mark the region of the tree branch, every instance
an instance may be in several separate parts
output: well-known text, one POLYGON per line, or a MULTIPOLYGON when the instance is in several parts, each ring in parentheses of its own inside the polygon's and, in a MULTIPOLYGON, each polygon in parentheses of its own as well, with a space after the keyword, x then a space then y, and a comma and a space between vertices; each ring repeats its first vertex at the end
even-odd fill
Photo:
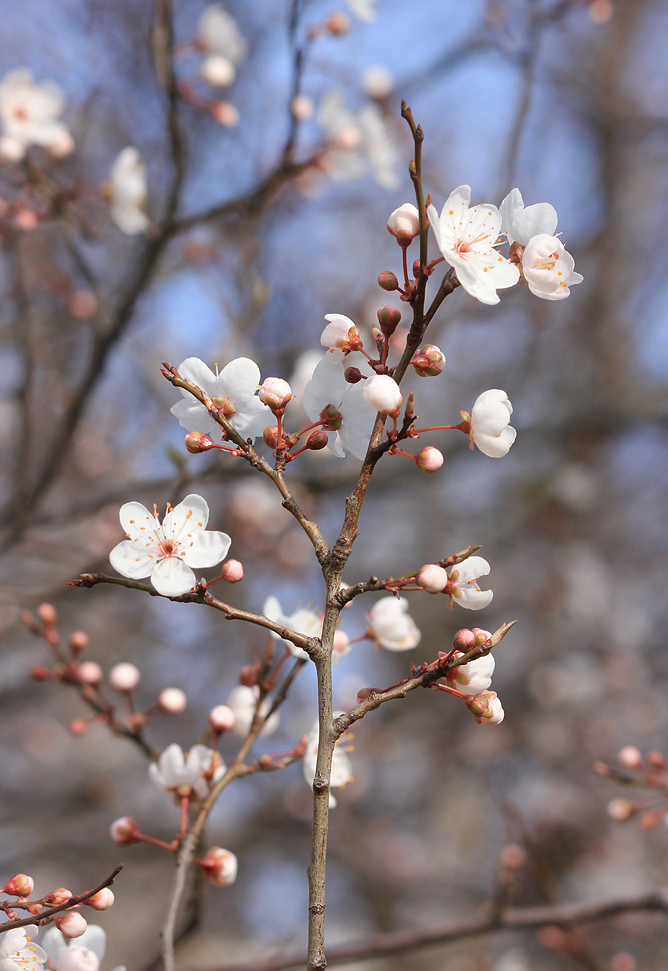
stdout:
POLYGON ((0 925, 0 933, 21 927, 33 925, 42 925, 49 922, 50 918, 64 911, 69 910, 78 905, 85 902, 101 890, 112 885, 116 877, 123 868, 123 864, 119 864, 106 879, 96 887, 78 896, 69 898, 65 903, 42 910, 39 914, 20 919, 10 920, 0 925))

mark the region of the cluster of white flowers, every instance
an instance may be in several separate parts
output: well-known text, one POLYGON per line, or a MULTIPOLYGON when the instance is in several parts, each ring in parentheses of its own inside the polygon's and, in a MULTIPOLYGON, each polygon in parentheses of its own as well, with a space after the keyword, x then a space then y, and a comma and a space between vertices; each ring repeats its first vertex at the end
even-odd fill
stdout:
POLYGON ((67 156, 74 150, 74 142, 66 126, 58 120, 64 109, 65 100, 62 90, 56 83, 49 81, 35 83, 31 70, 22 68, 8 72, 0 83, 0 122, 2 129, 0 140, 0 157, 9 162, 18 162, 23 158, 27 149, 32 145, 44 147, 55 157, 60 158, 67 156))
POLYGON ((379 184, 387 188, 395 188, 399 182, 396 172, 399 157, 397 147, 377 104, 368 102, 357 114, 344 107, 342 93, 336 89, 323 96, 319 106, 318 118, 327 140, 327 149, 319 164, 335 180, 350 180, 360 178, 368 167, 379 184))
POLYGON ((161 754, 157 763, 151 763, 149 767, 149 778, 162 791, 173 794, 177 800, 185 798, 192 800, 204 798, 209 793, 210 784, 218 782, 225 773, 226 767, 216 752, 204 745, 196 743, 185 756, 179 744, 172 743, 161 754))
MULTIPOLYGON (((448 686, 471 699, 467 704, 479 723, 490 726, 500 724, 504 718, 504 711, 500 700, 495 692, 489 691, 495 666, 495 660, 491 652, 464 664, 460 664, 451 669, 446 680, 448 686)), ((455 645, 462 649, 454 651, 454 660, 464 657, 466 653, 477 646, 481 646, 492 634, 488 631, 475 628, 471 630, 460 630, 455 637, 455 645)))
MULTIPOLYGON (((62 933, 56 928, 49 928, 44 935, 42 942, 45 954, 51 968, 55 971, 98 971, 106 949, 106 934, 100 926, 89 924, 84 933, 77 938, 75 942, 65 940, 62 933)), ((119 966, 113 971, 125 971, 124 966, 119 966)), ((3 968, 2 971, 10 971, 3 968)))
MULTIPOLYGON (((47 959, 47 955, 42 948, 33 942, 38 933, 38 928, 33 925, 20 928, 15 928, 6 932, 0 940, 0 971, 42 971, 47 959)), ((57 932, 62 940, 62 934, 57 932)))

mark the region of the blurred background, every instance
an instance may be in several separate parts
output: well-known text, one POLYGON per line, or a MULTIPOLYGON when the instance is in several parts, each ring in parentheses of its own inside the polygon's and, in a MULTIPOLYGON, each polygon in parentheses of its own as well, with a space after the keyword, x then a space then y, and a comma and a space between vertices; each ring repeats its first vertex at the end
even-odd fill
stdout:
MULTIPOLYGON (((489 309, 458 289, 445 301, 428 335, 448 357, 444 374, 428 381, 409 376, 424 423, 453 423, 486 388, 504 388, 513 403, 517 442, 502 462, 471 451, 459 433, 434 433, 446 465, 432 477, 397 456, 378 466, 345 580, 399 574, 477 543, 492 566, 493 604, 479 617, 442 600, 413 594, 410 611, 424 634, 419 647, 393 655, 360 641, 335 671, 335 705, 351 707, 359 687, 390 685, 449 645, 458 627, 520 621, 498 649, 494 684, 507 714, 499 728, 482 728, 457 699, 422 691, 374 713, 355 727, 354 777, 331 814, 327 935, 331 945, 384 931, 435 926, 474 912, 494 887, 499 850, 511 841, 527 850, 513 900, 525 905, 623 896, 666 884, 668 834, 662 824, 649 832, 608 820, 605 804, 622 790, 591 772, 592 759, 612 761, 623 744, 662 749, 667 733, 668 518, 668 296, 664 231, 668 210, 668 4, 663 0, 383 0, 339 6, 323 0, 226 1, 247 45, 232 86, 217 92, 198 75, 203 55, 191 46, 205 5, 195 0, 174 2, 182 179, 176 190, 165 97, 153 64, 154 10, 150 0, 34 0, 4 5, 0 71, 31 67, 36 81, 53 80, 65 91, 63 116, 76 148, 61 160, 39 147, 0 167, 0 322, 3 542, 0 569, 1 657, 0 881, 22 870, 35 876, 38 890, 91 888, 122 860, 114 909, 98 918, 109 934, 108 967, 144 968, 156 958, 172 866, 169 856, 148 845, 119 850, 108 837, 109 822, 127 812, 149 834, 169 840, 178 826, 178 809, 148 781, 146 756, 99 725, 74 738, 67 725, 88 710, 66 685, 31 681, 30 668, 48 661, 48 650, 21 623, 21 612, 47 600, 57 606, 61 636, 83 629, 91 640, 86 656, 106 667, 131 659, 143 672, 136 702, 148 709, 164 686, 179 686, 189 695, 185 714, 152 718, 146 734, 154 748, 197 741, 211 706, 226 702, 243 666, 264 652, 265 635, 207 611, 117 588, 71 589, 66 582, 80 572, 107 571, 109 550, 122 539, 117 508, 127 500, 162 505, 199 491, 211 505, 211 527, 229 532, 247 578, 219 595, 254 612, 274 593, 286 612, 322 602, 322 582, 308 543, 267 483, 225 456, 189 455, 170 407, 180 396, 160 375, 160 363, 199 355, 210 367, 243 354, 302 388, 319 355, 324 313, 344 313, 368 334, 378 309, 394 299, 376 285, 379 271, 400 269, 400 252, 385 226, 390 211, 413 198, 407 171, 412 146, 398 108, 404 97, 424 129, 424 180, 439 209, 452 188, 469 182, 474 200, 496 203, 518 185, 527 204, 550 201, 584 282, 562 303, 543 302, 518 286, 489 309), (118 152, 132 144, 147 163, 149 233, 127 234, 111 218, 103 187, 118 152)), ((305 940, 311 797, 299 764, 281 772, 245 778, 226 790, 210 819, 207 839, 236 853, 241 871, 233 887, 205 890, 198 929, 180 944, 180 967, 213 966, 301 948, 305 940)), ((547 949, 531 934, 506 934, 375 962, 373 967, 493 971, 605 969, 666 968, 665 917, 629 915, 582 932, 583 951, 574 957, 547 949)), ((360 462, 313 452, 287 470, 298 498, 332 541, 360 462)), ((293 685, 276 734, 259 742, 258 753, 291 749, 315 721, 315 677, 307 666, 293 685)), ((363 634, 374 596, 356 600, 342 621, 351 638, 363 634)), ((220 747, 228 761, 240 744, 236 735, 220 747)))

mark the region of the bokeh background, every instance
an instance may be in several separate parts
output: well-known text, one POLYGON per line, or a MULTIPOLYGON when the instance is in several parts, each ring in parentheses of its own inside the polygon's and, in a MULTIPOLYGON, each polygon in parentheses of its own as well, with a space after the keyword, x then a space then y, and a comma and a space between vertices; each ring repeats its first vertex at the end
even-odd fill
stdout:
MULTIPOLYGON (((358 153, 353 179, 333 178, 318 113, 298 127, 293 158, 322 160, 259 198, 252 193, 278 168, 289 129, 295 46, 339 7, 323 0, 228 0, 249 50, 227 99, 239 109, 239 126, 224 129, 204 109, 182 101, 177 111, 189 152, 176 218, 202 214, 240 196, 252 203, 188 222, 176 230, 137 285, 149 243, 117 229, 98 190, 120 148, 135 144, 148 164, 148 213, 159 223, 173 176, 162 89, 156 82, 150 42, 154 11, 150 0, 35 0, 4 5, 0 71, 26 66, 63 86, 76 151, 60 163, 34 148, 28 162, 0 167, 0 197, 41 213, 33 230, 3 216, 0 260, 2 580, 0 880, 22 870, 36 876, 39 890, 93 887, 119 860, 125 864, 113 910, 98 917, 111 942, 104 967, 146 968, 155 958, 173 861, 153 847, 116 848, 107 836, 110 821, 127 812, 150 834, 170 840, 179 812, 148 780, 146 757, 99 725, 74 738, 67 725, 87 710, 67 686, 31 681, 30 667, 47 661, 47 647, 26 631, 19 613, 48 599, 58 608, 62 636, 81 628, 91 637, 87 655, 105 666, 131 659, 143 672, 137 703, 147 709, 167 684, 187 691, 188 709, 181 717, 155 716, 146 733, 155 747, 198 740, 211 707, 226 700, 244 666, 264 651, 264 636, 209 611, 114 588, 71 589, 65 583, 80 572, 108 569, 108 552, 119 541, 118 506, 131 499, 162 505, 197 490, 209 500, 212 526, 228 531, 247 578, 224 592, 237 605, 259 611, 268 593, 277 595, 286 611, 322 602, 322 583, 307 542, 269 487, 238 461, 185 453, 182 430, 168 409, 178 396, 158 368, 196 354, 210 364, 251 355, 265 375, 304 376, 313 364, 325 313, 347 313, 368 333, 377 309, 392 298, 376 285, 379 271, 400 268, 399 251, 384 226, 391 210, 412 198, 407 169, 412 147, 398 110, 404 97, 425 130, 424 181, 438 206, 463 181, 473 186, 473 200, 498 203, 516 185, 528 204, 550 200, 584 281, 565 302, 547 303, 518 287, 489 309, 458 290, 446 300, 429 333, 448 358, 441 378, 413 381, 422 417, 452 423, 486 388, 503 387, 513 401, 517 443, 501 462, 471 451, 458 433, 436 433, 446 465, 428 477, 402 458, 385 459, 376 471, 345 580, 401 573, 475 543, 489 560, 494 601, 481 618, 432 597, 412 595, 411 612, 424 633, 419 648, 396 656, 360 642, 335 671, 335 705, 348 708, 361 686, 391 684, 450 644, 459 626, 520 621, 498 650, 495 680, 507 717, 499 728, 481 728, 456 700, 428 691, 384 707, 355 727, 354 777, 331 815, 327 937, 332 944, 380 931, 436 926, 472 912, 490 896, 502 846, 519 842, 528 853, 514 896, 517 904, 585 900, 637 892, 667 883, 668 832, 609 821, 605 804, 621 790, 591 772, 592 759, 613 760, 622 744, 662 749, 667 734, 668 505, 666 220, 668 216, 668 4, 663 0, 378 0, 376 21, 366 23, 349 10, 349 33, 320 36, 306 51, 300 90, 317 104, 335 89, 353 113, 374 102, 386 143, 382 163, 396 174, 377 183, 378 161, 358 153), (381 66, 389 91, 372 101, 368 70, 381 66), (68 194, 58 217, 48 210, 55 186, 68 194), (128 318, 105 345, 123 307, 128 318)), ((239 780, 224 793, 210 820, 208 838, 239 856, 240 876, 233 887, 205 891, 199 927, 179 946, 180 967, 214 966, 300 948, 305 938, 311 797, 298 764, 282 772, 239 780)), ((373 967, 495 971, 609 968, 617 952, 629 952, 646 971, 666 967, 665 917, 634 915, 585 931, 581 956, 550 952, 531 935, 505 935, 376 962, 373 967)), ((295 491, 330 540, 335 536, 359 463, 314 452, 288 469, 295 491)), ((282 710, 280 727, 257 751, 284 751, 309 730, 315 717, 315 678, 306 668, 282 710)), ((175 30, 180 45, 193 39, 203 3, 177 0, 175 30)), ((343 626, 352 637, 363 633, 372 596, 347 610, 343 626)), ((195 85, 198 59, 182 57, 178 77, 195 85)), ((221 747, 228 759, 240 741, 230 737, 221 747)))

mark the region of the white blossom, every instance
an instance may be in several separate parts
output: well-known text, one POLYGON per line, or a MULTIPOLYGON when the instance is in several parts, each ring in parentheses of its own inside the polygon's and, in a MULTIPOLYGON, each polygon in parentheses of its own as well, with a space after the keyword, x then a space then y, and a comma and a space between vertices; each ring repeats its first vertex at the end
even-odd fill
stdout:
POLYGON ((421 638, 421 633, 414 621, 408 613, 408 601, 404 598, 390 596, 382 598, 376 602, 369 613, 369 627, 367 635, 377 642, 381 646, 391 651, 403 651, 416 647, 421 638))
POLYGON ((499 389, 490 389, 479 396, 474 404, 470 416, 470 440, 487 456, 496 458, 505 456, 516 439, 517 431, 509 425, 510 419, 513 409, 506 393, 499 389))
POLYGON ((111 167, 109 188, 110 194, 110 215, 120 230, 129 235, 135 235, 147 232, 151 222, 143 210, 147 197, 147 189, 146 166, 137 148, 129 145, 119 153, 111 167))
POLYGON ((356 15, 360 19, 366 22, 372 22, 376 19, 377 15, 375 8, 375 4, 376 0, 347 0, 348 6, 352 13, 356 15))
POLYGON ((346 355, 353 351, 359 350, 362 346, 362 342, 357 325, 349 318, 342 314, 325 314, 325 318, 328 322, 321 335, 320 344, 330 349, 326 355, 326 360, 330 363, 340 363, 346 355))
POLYGON ((485 692, 483 696, 488 703, 488 709, 480 716, 475 716, 479 724, 491 726, 500 724, 504 720, 505 714, 501 702, 495 692, 485 692))
POLYGON ((471 189, 467 184, 454 190, 446 201, 440 215, 432 204, 428 209, 429 218, 439 248, 446 261, 454 268, 459 282, 469 294, 486 304, 495 304, 499 302, 497 289, 511 287, 519 281, 519 270, 494 248, 500 233, 502 220, 499 210, 493 205, 478 205, 470 209, 471 189))
POLYGON ((343 107, 342 93, 338 90, 332 90, 322 99, 319 108, 319 121, 328 139, 328 149, 321 161, 321 166, 336 180, 348 180, 360 178, 368 166, 377 182, 387 188, 395 188, 398 184, 396 169, 398 162, 398 151, 377 104, 367 104, 356 114, 343 107))
POLYGON ((205 745, 195 744, 185 756, 179 744, 172 743, 161 753, 158 762, 149 764, 149 777, 158 788, 166 792, 173 792, 176 797, 191 797, 204 798, 209 792, 209 775, 211 771, 213 758, 213 772, 210 778, 213 783, 219 781, 225 773, 226 767, 218 755, 205 745))
POLYGON ((67 154, 75 147, 72 138, 66 127, 58 119, 64 109, 64 94, 56 83, 49 81, 35 84, 31 70, 22 68, 8 72, 0 83, 0 121, 2 125, 3 136, 0 140, 0 155, 11 161, 19 161, 29 146, 36 145, 51 149, 59 156, 67 154))
POLYGON ((344 457, 346 451, 351 452, 356 458, 361 459, 365 457, 375 418, 374 414, 363 401, 363 388, 360 384, 350 385, 345 380, 343 369, 338 365, 331 365, 325 358, 315 369, 312 377, 304 390, 303 407, 308 417, 313 421, 325 420, 324 429, 328 434, 330 448, 335 456, 344 457))
MULTIPOLYGON (((337 801, 330 789, 341 788, 352 780, 352 767, 347 753, 351 749, 345 744, 347 736, 343 735, 336 741, 333 752, 330 781, 329 808, 336 808, 337 801)), ((319 737, 319 724, 317 720, 308 736, 303 762, 304 777, 308 785, 312 787, 316 772, 319 737)), ((344 713, 339 711, 334 713, 334 719, 344 713)))
POLYGON ((362 89, 367 96, 376 99, 382 99, 387 97, 392 91, 394 87, 394 79, 392 74, 388 68, 382 65, 372 65, 363 72, 362 79, 362 89))
POLYGON ((388 219, 387 226, 389 232, 393 235, 401 242, 408 243, 420 233, 420 222, 419 213, 416 207, 410 203, 406 203, 393 211, 388 219))
POLYGON ((206 501, 196 494, 191 494, 175 507, 169 507, 161 525, 156 511, 152 514, 139 502, 126 503, 120 508, 119 518, 128 538, 117 545, 110 553, 110 563, 122 575, 135 580, 150 577, 152 585, 161 595, 170 597, 184 595, 195 585, 196 579, 193 569, 215 566, 226 557, 231 541, 227 534, 219 531, 205 531, 210 513, 206 501))
POLYGON ((482 557, 473 555, 469 557, 451 569, 449 576, 449 582, 445 592, 450 594, 456 603, 465 608, 476 610, 488 606, 494 596, 492 590, 482 591, 475 581, 480 577, 488 575, 491 569, 489 563, 482 557))
POLYGON ((393 378, 388 375, 374 375, 366 380, 363 386, 363 401, 376 412, 380 412, 384 414, 394 414, 398 412, 403 400, 399 386, 393 378))
POLYGON ((554 236, 558 222, 557 211, 548 203, 539 203, 525 208, 520 190, 514 187, 501 204, 502 228, 511 244, 516 244, 517 253, 521 260, 523 273, 531 292, 544 299, 555 300, 563 299, 570 294, 569 286, 582 282, 583 277, 574 270, 574 261, 559 239, 554 236))
POLYGON ((208 6, 201 15, 198 25, 197 38, 200 46, 206 55, 200 68, 201 75, 205 81, 215 87, 226 87, 234 82, 236 75, 236 69, 243 60, 247 51, 247 42, 240 32, 232 15, 220 4, 215 3, 208 6))
MULTIPOLYGON (((265 600, 262 613, 271 620, 291 630, 309 637, 320 637, 322 632, 322 617, 311 610, 304 608, 299 609, 291 615, 285 615, 277 598, 272 595, 265 600)), ((293 656, 304 660, 308 660, 308 654, 303 650, 274 632, 270 632, 274 639, 283 641, 293 656)))
MULTIPOLYGON (((495 666, 495 661, 492 652, 484 656, 455 667, 449 673, 447 679, 448 683, 462 693, 471 696, 479 694, 490 687, 495 666)), ((463 652, 456 652, 454 658, 463 657, 463 652)), ((489 632, 484 632, 489 636, 489 632)))
MULTIPOLYGON (((257 686, 251 687, 240 685, 233 690, 228 699, 228 705, 234 716, 234 729, 235 733, 245 737, 250 731, 256 708, 259 691, 257 686)), ((279 723, 280 715, 277 710, 266 721, 259 736, 267 736, 273 734, 279 723)), ((260 715, 265 716, 271 706, 270 698, 265 698, 260 707, 259 711, 260 715)))
MULTIPOLYGON (((38 933, 38 928, 32 924, 25 927, 9 930, 0 939, 0 971, 41 971, 47 959, 47 955, 44 950, 32 942, 38 933)), ((62 939, 63 935, 56 931, 62 939)))
MULTIPOLYGON (((254 439, 262 435, 265 427, 274 423, 272 411, 261 402, 256 393, 260 384, 260 371, 255 362, 243 357, 231 361, 218 373, 214 374, 199 358, 191 357, 181 363, 178 370, 181 377, 197 385, 214 403, 237 431, 246 439, 254 439)), ((206 408, 185 389, 181 389, 183 399, 171 407, 171 412, 188 431, 201 431, 207 433, 219 427, 206 408)))
MULTIPOLYGON (((49 928, 44 935, 43 945, 50 964, 56 971, 97 971, 104 956, 106 948, 106 934, 101 926, 89 924, 85 932, 76 941, 66 942, 61 932, 55 927, 49 928)), ((113 971, 125 971, 124 967, 120 966, 113 971)))

